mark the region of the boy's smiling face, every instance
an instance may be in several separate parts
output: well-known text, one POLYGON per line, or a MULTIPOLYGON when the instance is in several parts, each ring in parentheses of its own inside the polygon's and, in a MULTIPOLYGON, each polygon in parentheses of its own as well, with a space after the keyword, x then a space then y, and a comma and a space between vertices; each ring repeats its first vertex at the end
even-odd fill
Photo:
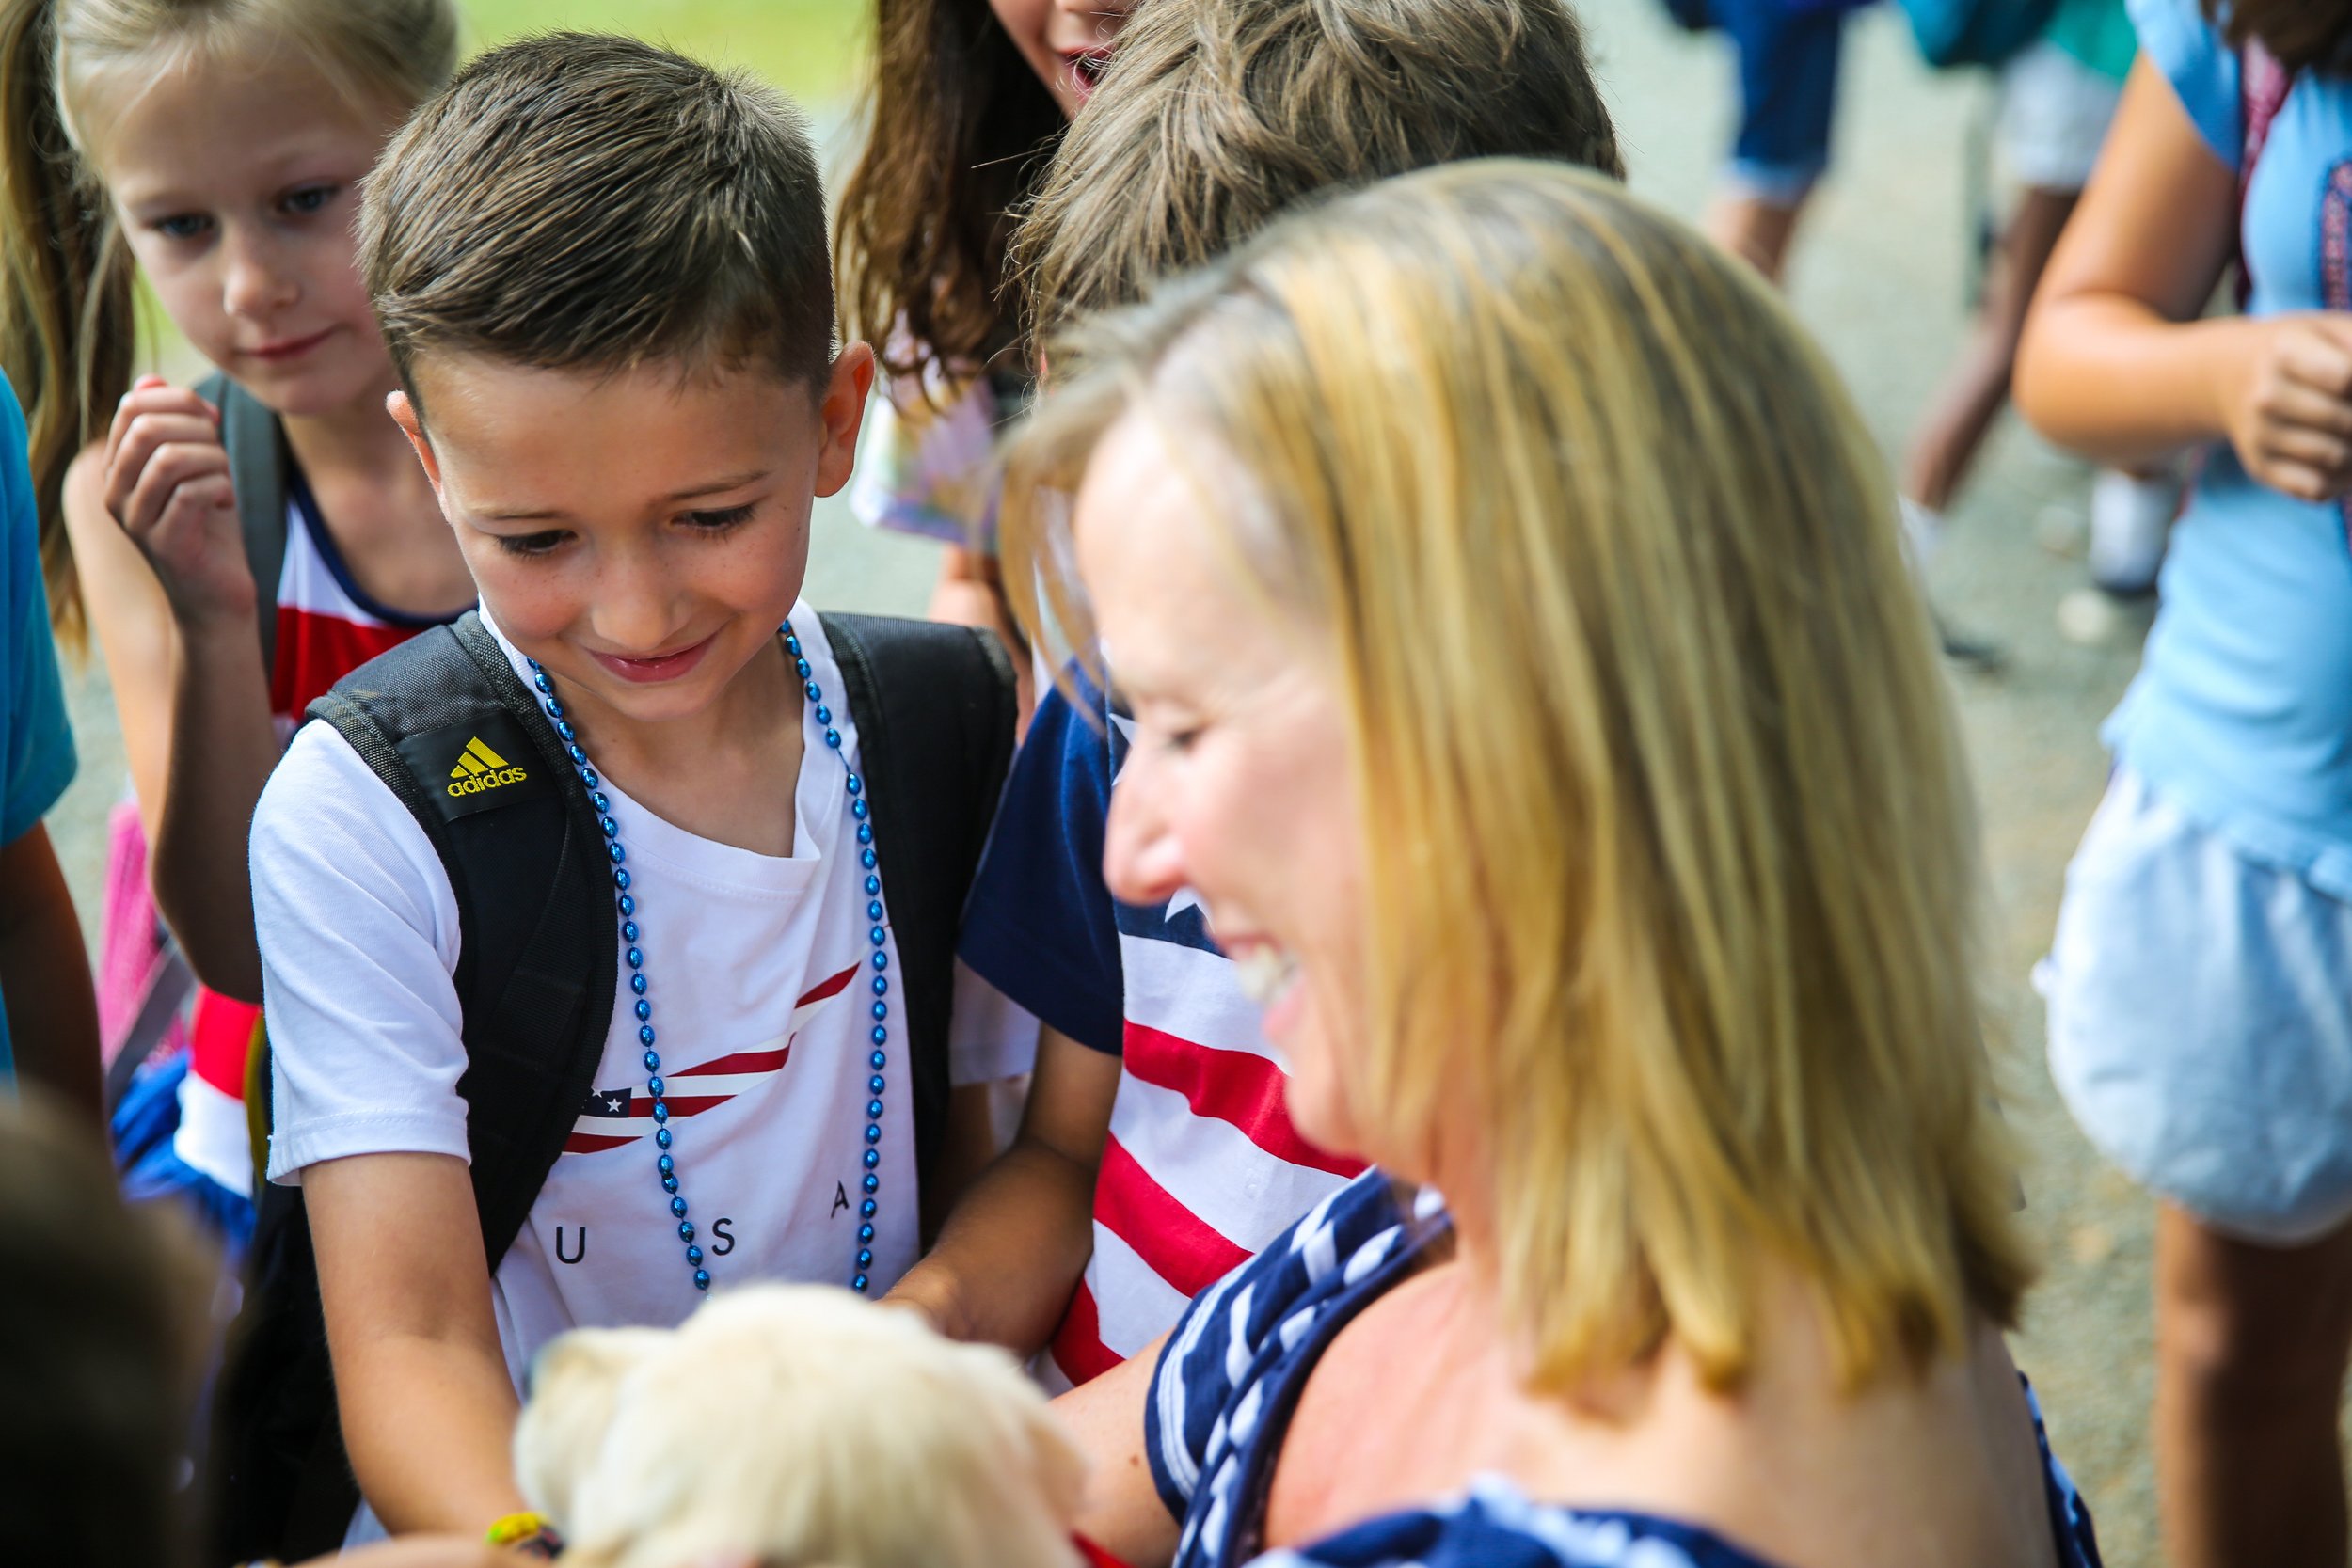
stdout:
POLYGON ((807 560, 811 501, 847 483, 873 363, 870 351, 854 343, 838 356, 826 382, 812 388, 758 365, 688 374, 660 362, 618 372, 551 371, 462 353, 421 356, 410 373, 421 408, 394 393, 389 407, 415 444, 490 615, 515 644, 564 684, 566 702, 590 699, 583 716, 655 724, 702 715, 773 638, 800 594, 807 560))

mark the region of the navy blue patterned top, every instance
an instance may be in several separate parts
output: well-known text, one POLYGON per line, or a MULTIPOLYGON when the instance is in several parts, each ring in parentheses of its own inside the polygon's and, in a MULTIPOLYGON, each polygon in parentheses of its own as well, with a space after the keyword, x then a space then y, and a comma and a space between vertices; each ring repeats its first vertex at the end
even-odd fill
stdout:
MULTIPOLYGON (((1390 1180, 1375 1168, 1324 1200, 1270 1246, 1197 1297, 1170 1338, 1155 1372, 1146 1412, 1146 1448, 1159 1494, 1183 1528, 1173 1568, 1221 1568, 1254 1561, 1266 1568, 1770 1568, 1753 1554, 1705 1528, 1638 1512, 1560 1507, 1533 1501, 1505 1478, 1482 1476, 1463 1496, 1438 1506, 1384 1514, 1298 1549, 1263 1553, 1262 1543, 1265 1499, 1288 1420, 1310 1370, 1342 1327, 1410 1273, 1415 1257, 1449 1224, 1435 1193, 1423 1193, 1410 1217, 1401 1212, 1390 1180)), ((2049 1449, 2037 1402, 2033 1417, 2042 1455, 2051 1523, 2061 1568, 2100 1568, 2089 1510, 2049 1449)))

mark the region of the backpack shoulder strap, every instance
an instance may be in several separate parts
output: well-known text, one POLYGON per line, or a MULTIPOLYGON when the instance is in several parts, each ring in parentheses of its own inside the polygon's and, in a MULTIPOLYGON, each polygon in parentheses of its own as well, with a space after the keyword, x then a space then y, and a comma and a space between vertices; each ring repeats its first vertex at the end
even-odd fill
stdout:
MULTIPOLYGON (((609 867, 586 791, 558 739, 476 612, 428 630, 353 672, 310 707, 309 718, 333 725, 421 826, 450 879, 463 931, 456 976, 468 1063, 457 1087, 467 1105, 470 1172, 488 1267, 494 1270, 519 1231, 589 1092, 609 1028, 617 964, 617 924, 609 867)), ((216 1396, 207 1485, 215 1559, 310 1558, 337 1548, 359 1497, 341 1441, 316 1272, 300 1189, 271 1185, 262 1191, 246 1297, 216 1396)))
POLYGON ((247 557, 257 590, 257 614, 265 674, 274 668, 278 590, 286 549, 288 524, 286 469, 288 458, 278 416, 225 374, 216 373, 198 385, 196 391, 221 410, 221 438, 229 457, 230 477, 247 557))
POLYGON ((915 1115, 918 1169, 928 1172, 940 1147, 949 1089, 947 1059, 955 948, 961 911, 994 815, 1013 748, 1016 709, 1013 672, 1003 643, 993 633, 958 626, 870 616, 825 614, 818 616, 842 673, 847 704, 857 723, 861 763, 875 830, 875 847, 899 955, 915 1115))
POLYGON ((476 611, 447 626, 433 628, 348 675, 310 707, 310 717, 332 724, 423 827, 450 879, 463 930, 457 975, 468 1066, 457 1086, 468 1106, 471 1170, 488 1263, 494 1269, 519 1230, 592 1085, 610 1023, 617 960, 617 918, 596 815, 564 747, 476 611))
POLYGON ((2267 145, 2275 121, 2295 87, 2295 77, 2256 40, 2246 44, 2239 52, 2239 113, 2241 139, 2233 247, 2237 254, 2236 303, 2242 313, 2249 303, 2253 281, 2242 246, 2246 207, 2254 173, 2267 145))

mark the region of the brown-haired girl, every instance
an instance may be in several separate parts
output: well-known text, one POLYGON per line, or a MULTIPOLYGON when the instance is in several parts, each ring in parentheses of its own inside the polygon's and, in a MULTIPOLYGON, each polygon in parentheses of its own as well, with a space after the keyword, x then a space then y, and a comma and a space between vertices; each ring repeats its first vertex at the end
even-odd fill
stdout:
POLYGON ((2017 366, 2019 408, 2047 436, 2101 462, 2128 466, 2199 448, 2202 466, 2160 577, 2161 604, 2137 677, 2104 730, 2116 771, 2069 871, 2046 984, 2052 1072, 2078 1122, 2106 1155, 2158 1196, 2156 1452, 2169 1560, 2180 1565, 2343 1563, 2348 1540, 2338 1411, 2352 1334, 2352 5, 2337 0, 2133 0, 2142 52, 2093 179, 2046 273, 2017 366), (2208 318, 2205 308, 2233 259, 2244 262, 2245 313, 2208 318))
POLYGON ((870 138, 841 193, 835 250, 846 335, 878 344, 887 394, 869 419, 850 501, 865 523, 940 539, 947 547, 930 610, 934 618, 996 628, 1019 646, 998 581, 994 540, 997 479, 990 457, 998 427, 1027 403, 1034 368, 1021 356, 1006 265, 1012 216, 1034 195, 1067 124, 1090 97, 1134 0, 877 0, 870 138))
MULTIPOLYGON (((190 1192, 233 1243, 250 1222, 251 1158, 242 1089, 259 1022, 260 974, 246 863, 246 828, 262 784, 306 705, 354 666, 469 604, 472 587, 404 437, 383 409, 396 380, 353 263, 357 187, 389 132, 453 68, 456 29, 449 0, 50 0, 8 6, 0 24, 0 297, 8 300, 0 362, 26 402, 52 616, 70 639, 95 628, 119 712, 138 816, 118 820, 117 863, 147 862, 155 904, 199 981, 191 1053, 143 1078, 132 1186, 190 1192), (143 272, 174 326, 223 373, 202 394, 134 374, 133 271, 143 272), (274 514, 241 521, 239 503, 277 491, 274 514), (238 473, 229 443, 261 455, 238 473)), ((113 879, 135 890, 109 911, 105 986, 131 990, 153 968, 156 924, 136 874, 113 879)))

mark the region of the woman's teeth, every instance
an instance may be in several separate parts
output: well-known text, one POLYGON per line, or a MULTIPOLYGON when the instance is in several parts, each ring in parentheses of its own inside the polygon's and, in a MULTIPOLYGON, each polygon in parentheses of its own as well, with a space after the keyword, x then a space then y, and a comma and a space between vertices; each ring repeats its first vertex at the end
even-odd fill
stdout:
POLYGON ((1271 946, 1254 946, 1234 961, 1239 984, 1250 1000, 1262 1008, 1270 1006, 1288 988, 1297 976, 1299 968, 1296 958, 1285 951, 1271 946))

